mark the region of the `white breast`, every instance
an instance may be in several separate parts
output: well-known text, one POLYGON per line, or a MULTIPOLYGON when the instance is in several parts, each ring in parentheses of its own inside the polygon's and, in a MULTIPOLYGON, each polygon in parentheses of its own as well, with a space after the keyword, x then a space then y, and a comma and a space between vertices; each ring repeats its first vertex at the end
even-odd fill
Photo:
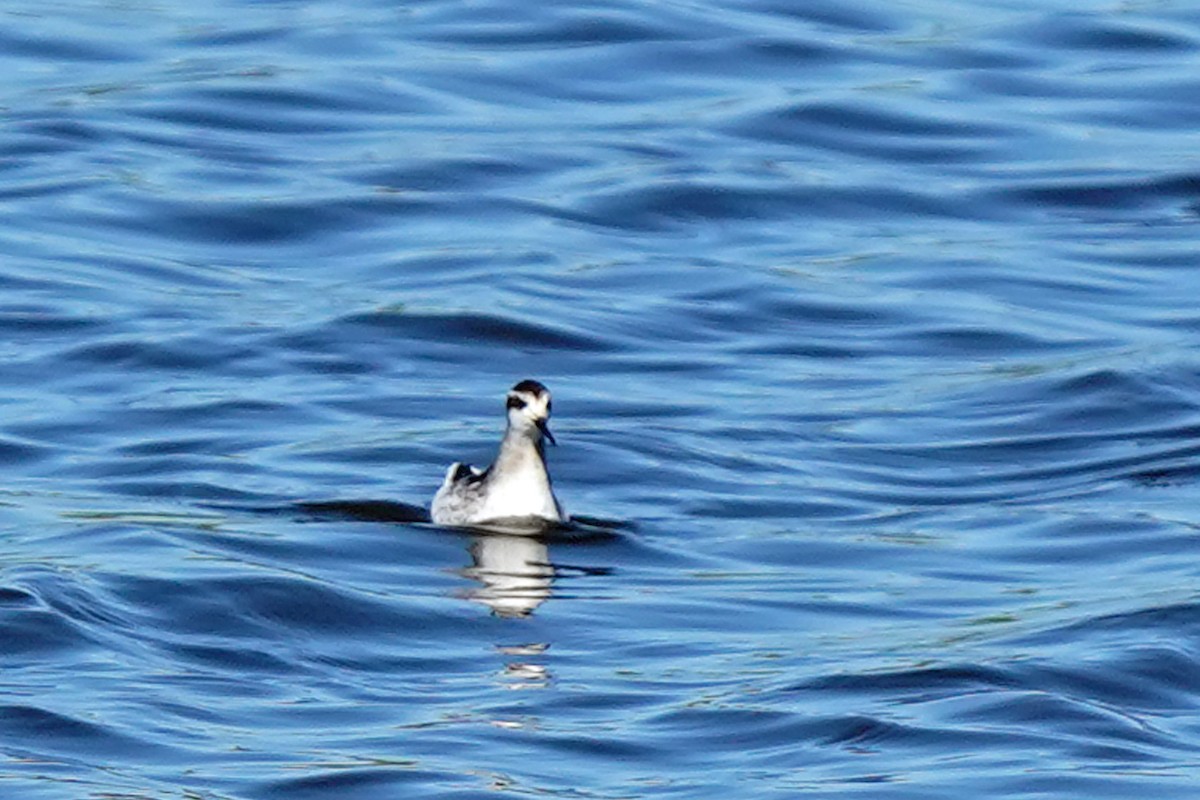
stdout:
POLYGON ((515 476, 526 480, 515 479, 499 482, 489 486, 489 490, 478 516, 480 520, 526 517, 535 516, 554 521, 561 521, 558 506, 547 482, 529 474, 522 476, 515 476))

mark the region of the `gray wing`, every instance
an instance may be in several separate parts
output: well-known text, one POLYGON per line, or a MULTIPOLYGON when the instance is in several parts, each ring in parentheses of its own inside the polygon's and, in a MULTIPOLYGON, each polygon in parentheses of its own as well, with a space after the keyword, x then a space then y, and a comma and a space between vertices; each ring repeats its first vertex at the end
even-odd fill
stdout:
POLYGON ((483 501, 481 487, 487 473, 467 464, 454 463, 447 470, 444 481, 435 496, 431 505, 431 518, 436 524, 455 525, 468 524, 483 501))

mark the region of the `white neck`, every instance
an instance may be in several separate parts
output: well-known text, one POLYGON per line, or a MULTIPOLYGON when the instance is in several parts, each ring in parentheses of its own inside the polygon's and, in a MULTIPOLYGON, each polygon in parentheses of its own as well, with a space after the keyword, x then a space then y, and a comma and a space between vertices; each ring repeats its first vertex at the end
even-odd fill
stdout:
POLYGON ((506 429, 497 457, 492 468, 493 476, 499 473, 505 481, 527 473, 534 473, 541 476, 548 487, 549 481, 544 458, 544 444, 541 432, 534 427, 510 423, 506 429))
POLYGON ((510 424, 501 443, 499 453, 489 472, 488 480, 493 490, 488 493, 486 516, 493 518, 512 518, 538 516, 549 519, 559 519, 559 512, 552 491, 550 478, 544 460, 542 435, 535 427, 510 424))

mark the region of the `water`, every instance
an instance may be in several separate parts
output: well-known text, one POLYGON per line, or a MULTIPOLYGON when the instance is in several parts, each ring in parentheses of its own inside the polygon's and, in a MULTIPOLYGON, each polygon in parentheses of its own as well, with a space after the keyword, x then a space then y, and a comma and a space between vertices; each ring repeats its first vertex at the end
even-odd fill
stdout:
POLYGON ((1200 773, 1200 466, 1200 158, 1200 14, 1187 3, 612 3, 14 2, 0 10, 0 348, 0 523, 0 790, 5 798, 258 799, 541 796, 568 797, 1193 798, 1200 773), (528 376, 555 392, 553 472, 563 504, 592 523, 546 540, 474 535, 386 517, 429 500, 450 461, 488 462, 501 429, 504 390, 528 376))

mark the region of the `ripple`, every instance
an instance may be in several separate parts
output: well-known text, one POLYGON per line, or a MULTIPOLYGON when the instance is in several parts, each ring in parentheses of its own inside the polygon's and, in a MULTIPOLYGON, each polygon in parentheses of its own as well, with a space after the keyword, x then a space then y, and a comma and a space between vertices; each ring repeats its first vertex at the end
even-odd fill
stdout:
POLYGON ((1015 675, 1001 669, 980 665, 969 664, 965 665, 951 665, 865 674, 823 676, 792 688, 788 691, 846 692, 856 694, 864 693, 894 696, 896 692, 917 692, 917 697, 929 699, 925 692, 932 692, 933 697, 974 692, 988 689, 1017 687, 1019 683, 1015 675))
POLYGON ((116 755, 120 754, 141 753, 139 761, 162 750, 151 742, 122 734, 111 728, 47 710, 36 706, 21 704, 1 704, 0 714, 5 720, 4 731, 0 736, 21 748, 38 747, 50 748, 51 752, 102 754, 116 755))
POLYGON ((369 201, 316 199, 302 201, 278 200, 273 202, 243 201, 139 199, 129 213, 97 212, 91 216, 90 223, 100 227, 118 227, 175 239, 182 237, 199 242, 215 241, 248 245, 271 243, 301 242, 353 230, 371 216, 389 209, 410 212, 432 212, 437 203, 427 199, 393 198, 373 198, 369 201))
POLYGON ((50 451, 46 448, 30 442, 18 441, 7 439, 0 439, 0 463, 14 466, 19 464, 37 461, 47 457, 50 451))
POLYGON ((348 129, 349 122, 332 118, 320 108, 327 100, 315 109, 297 101, 295 96, 281 96, 277 93, 259 92, 256 102, 248 103, 255 93, 244 91, 233 93, 227 91, 208 98, 201 96, 188 103, 185 98, 177 105, 144 110, 140 114, 148 120, 162 122, 189 129, 211 129, 235 132, 261 132, 265 128, 279 134, 324 134, 348 129), (277 113, 270 115, 263 115, 264 96, 270 97, 277 113), (213 104, 212 99, 225 101, 213 104), (285 113, 279 113, 279 109, 286 109, 285 113))
POLYGON ((676 182, 666 186, 658 184, 593 196, 584 208, 581 220, 607 227, 636 230, 666 230, 680 223, 699 222, 709 223, 737 219, 786 219, 798 214, 844 217, 867 211, 883 212, 905 216, 951 215, 953 206, 948 200, 913 191, 886 188, 865 193, 853 188, 790 185, 784 186, 754 187, 688 182, 676 182))
POLYGON ((1200 179, 1191 174, 1165 176, 1155 179, 1118 174, 1105 178, 1099 177, 1092 181, 1064 180, 1006 189, 1003 195, 1020 204, 1037 207, 1054 206, 1075 208, 1132 209, 1160 206, 1166 203, 1195 202, 1200 194, 1200 179))
POLYGON ((548 15, 532 15, 524 21, 472 22, 456 26, 440 25, 436 34, 428 34, 422 38, 426 41, 435 41, 482 48, 536 47, 536 49, 604 45, 651 41, 668 41, 678 38, 678 33, 670 27, 654 25, 632 14, 609 11, 603 12, 560 9, 548 15))
POLYGON ((519 347, 555 348, 588 352, 606 352, 613 348, 602 339, 558 326, 494 314, 464 313, 413 313, 375 312, 354 315, 336 321, 333 325, 337 327, 362 328, 383 331, 398 337, 519 347))
MULTIPOLYGON (((81 647, 86 648, 89 641, 70 622, 54 611, 35 608, 21 608, 9 611, 14 604, 10 602, 4 602, 4 610, 0 612, 0 628, 6 639, 6 661, 10 664, 27 664, 26 659, 32 655, 43 657, 58 651, 77 652, 81 647)), ((9 593, 22 591, 18 589, 5 589, 9 593)))
MULTIPOLYGON (((94 33, 73 35, 62 29, 35 34, 29 27, 24 32, 18 27, 13 27, 0 34, 0 48, 11 56, 20 56, 36 60, 51 58, 55 60, 73 62, 111 63, 136 60, 139 55, 109 39, 98 37, 94 33)), ((15 20, 20 15, 12 15, 15 20)))
POLYGON ((921 115, 918 108, 899 107, 895 108, 852 101, 817 103, 811 102, 774 108, 762 113, 737 120, 730 131, 739 135, 771 142, 825 148, 888 161, 939 162, 982 160, 996 144, 1016 135, 1018 129, 976 120, 947 118, 934 112, 921 115))
POLYGON ((314 774, 274 782, 258 788, 251 796, 269 798, 322 798, 348 792, 360 798, 394 797, 396 791, 420 791, 424 785, 430 784, 431 795, 434 786, 461 782, 460 776, 418 768, 408 763, 399 762, 390 764, 378 764, 368 767, 345 766, 334 770, 313 769, 314 774))
POLYGON ((1185 36, 1177 26, 1169 27, 1131 18, 1106 17, 1090 14, 1054 14, 1041 21, 1034 33, 1037 43, 1056 48, 1105 51, 1127 54, 1140 51, 1174 53, 1197 49, 1197 38, 1185 36))
POLYGON ((106 327, 105 322, 101 319, 78 316, 63 312, 51 307, 38 307, 20 309, 9 307, 0 309, 0 329, 12 335, 68 334, 76 336, 98 332, 106 327))

